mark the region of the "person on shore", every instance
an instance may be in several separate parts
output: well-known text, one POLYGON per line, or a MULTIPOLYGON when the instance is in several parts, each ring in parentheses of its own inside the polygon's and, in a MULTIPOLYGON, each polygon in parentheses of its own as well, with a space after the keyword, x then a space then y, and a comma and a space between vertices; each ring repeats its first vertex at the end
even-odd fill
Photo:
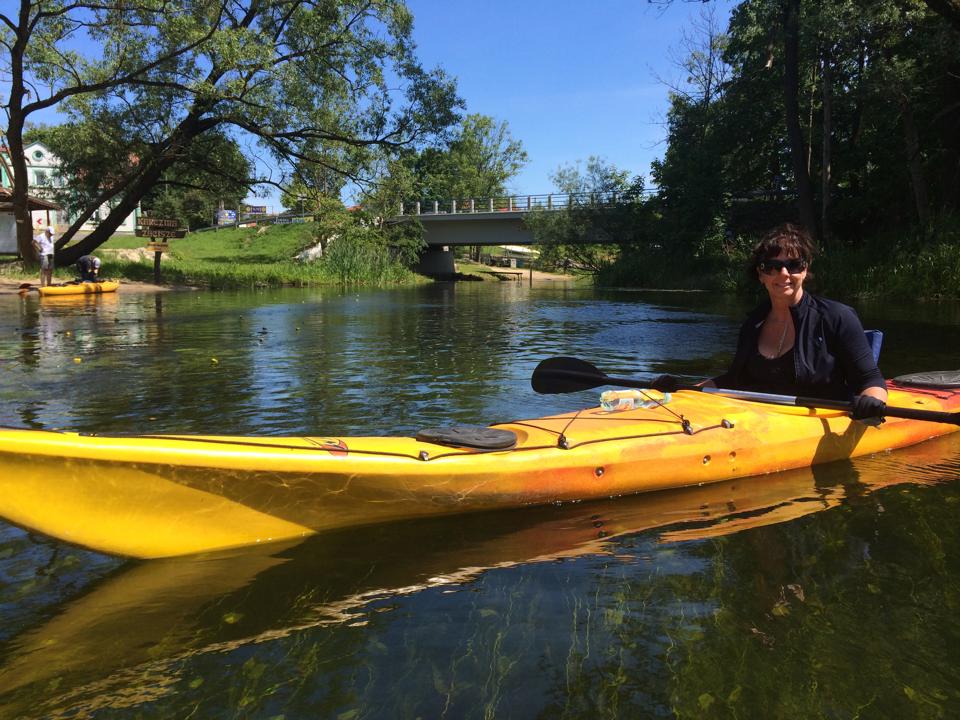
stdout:
POLYGON ((83 255, 78 260, 76 266, 80 277, 80 281, 85 282, 98 282, 101 263, 100 259, 92 255, 83 255))
POLYGON ((803 288, 815 253, 811 235, 801 226, 785 222, 769 231, 753 249, 748 270, 765 288, 768 297, 747 317, 740 330, 735 356, 727 372, 707 382, 704 386, 813 397, 852 400, 852 418, 863 420, 882 418, 887 399, 886 385, 856 312, 844 304, 814 295, 803 288))
POLYGON ((39 234, 34 237, 33 241, 34 247, 38 255, 40 263, 40 287, 51 285, 54 267, 54 233, 52 227, 46 226, 39 234))

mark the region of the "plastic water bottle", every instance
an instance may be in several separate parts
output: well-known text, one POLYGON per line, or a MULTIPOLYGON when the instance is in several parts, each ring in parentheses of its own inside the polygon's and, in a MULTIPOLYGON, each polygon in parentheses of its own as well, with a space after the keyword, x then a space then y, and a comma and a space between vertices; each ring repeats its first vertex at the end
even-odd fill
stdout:
POLYGON ((630 410, 638 408, 647 408, 669 403, 671 394, 650 390, 627 389, 629 390, 611 390, 603 392, 600 397, 600 407, 605 411, 612 412, 630 410))

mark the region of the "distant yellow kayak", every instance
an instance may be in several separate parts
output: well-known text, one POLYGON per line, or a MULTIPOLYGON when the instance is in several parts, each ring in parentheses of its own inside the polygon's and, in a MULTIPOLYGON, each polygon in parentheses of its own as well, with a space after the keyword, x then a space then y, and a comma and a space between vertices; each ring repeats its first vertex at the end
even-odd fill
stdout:
MULTIPOLYGON (((168 435, 88 435, 24 429, 0 429, 0 517, 10 522, 76 544, 108 553, 146 558, 180 555, 301 537, 327 529, 402 519, 597 498, 691 486, 809 466, 901 447, 958 430, 957 425, 891 417, 876 428, 850 419, 843 411, 768 404, 681 390, 652 407, 612 412, 596 408, 487 427, 511 439, 509 446, 489 450, 458 443, 458 434, 427 433, 412 437, 244 437, 168 435)), ((960 387, 907 387, 892 382, 889 405, 928 411, 954 412, 960 409, 960 387)))
POLYGON ((68 283, 38 287, 37 289, 41 296, 83 295, 88 294, 98 294, 116 292, 120 285, 120 282, 116 280, 105 280, 98 282, 82 282, 68 283))

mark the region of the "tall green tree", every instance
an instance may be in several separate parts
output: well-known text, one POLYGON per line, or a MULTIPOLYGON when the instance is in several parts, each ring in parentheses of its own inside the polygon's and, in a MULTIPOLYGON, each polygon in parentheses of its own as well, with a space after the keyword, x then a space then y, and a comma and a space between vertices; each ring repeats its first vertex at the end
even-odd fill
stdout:
POLYGON ((341 148, 319 145, 312 154, 317 158, 316 162, 300 160, 293 164, 291 181, 284 186, 281 201, 285 209, 317 213, 325 206, 325 201, 331 199, 339 199, 342 191, 353 174, 350 170, 363 163, 361 159, 353 158, 341 148))
POLYGON ((528 158, 521 142, 513 137, 506 122, 479 114, 469 114, 454 130, 446 142, 405 153, 389 165, 378 190, 378 201, 388 214, 396 213, 401 204, 443 202, 490 198, 505 194, 509 182, 526 163, 528 158))
MULTIPOLYGON (((252 191, 251 182, 253 168, 236 141, 217 130, 203 135, 164 173, 142 199, 142 208, 146 214, 180 219, 189 229, 211 224, 214 209, 223 201, 227 207, 235 207, 252 191)), ((108 124, 95 122, 31 128, 24 134, 25 142, 39 141, 48 147, 59 159, 58 173, 63 181, 48 190, 72 217, 83 214, 102 196, 105 189, 115 185, 136 161, 129 144, 117 138, 108 124)))
POLYGON ((724 100, 730 68, 723 58, 728 40, 712 8, 703 11, 688 33, 683 34, 681 50, 684 54, 675 63, 684 80, 680 83, 668 83, 670 91, 670 108, 667 116, 668 144, 663 159, 652 162, 651 175, 658 190, 657 201, 676 244, 691 245, 723 210, 725 198, 729 194, 727 140, 723 133, 724 100))
MULTIPOLYGON (((411 40, 412 16, 401 0, 137 0, 21 0, 15 12, 0 12, 0 65, 9 89, 3 103, 7 117, 6 135, 13 167, 15 208, 21 254, 31 255, 26 197, 27 172, 23 150, 23 132, 31 115, 54 107, 66 111, 72 123, 82 124, 91 117, 103 117, 134 150, 117 178, 96 200, 112 202, 112 210, 94 232, 60 254, 66 263, 100 245, 202 135, 214 131, 251 138, 271 153, 283 169, 297 162, 318 162, 314 149, 318 142, 373 151, 382 148, 399 148, 441 131, 457 118, 454 84, 439 70, 425 71, 416 60, 411 40), (99 48, 84 53, 73 48, 99 48)), ((95 209, 92 204, 57 241, 61 250, 95 209)))
POLYGON ((931 218, 958 209, 960 169, 960 145, 955 129, 960 121, 960 86, 956 79, 960 64, 955 30, 922 4, 887 0, 868 4, 857 0, 826 0, 794 6, 793 0, 747 0, 733 9, 721 59, 731 70, 710 104, 698 102, 696 91, 674 94, 668 119, 668 149, 653 171, 667 228, 687 233, 690 239, 716 229, 719 218, 752 224, 751 230, 789 217, 820 228, 827 242, 848 243, 879 227, 924 227, 931 218))
POLYGON ((562 166, 550 177, 559 194, 570 198, 562 210, 539 210, 529 214, 524 222, 533 234, 541 254, 540 259, 547 266, 571 266, 594 273, 600 272, 616 260, 619 254, 632 244, 647 242, 649 206, 643 201, 644 181, 642 175, 631 178, 628 172, 601 158, 593 156, 583 163, 562 166))

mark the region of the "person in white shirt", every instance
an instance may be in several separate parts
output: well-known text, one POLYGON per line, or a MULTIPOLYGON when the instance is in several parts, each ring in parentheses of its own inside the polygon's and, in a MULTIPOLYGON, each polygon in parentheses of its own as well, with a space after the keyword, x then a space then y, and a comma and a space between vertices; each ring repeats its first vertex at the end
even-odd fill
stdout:
POLYGON ((43 229, 40 234, 34 237, 34 246, 40 259, 40 287, 51 285, 54 266, 54 235, 53 228, 48 226, 43 229))

